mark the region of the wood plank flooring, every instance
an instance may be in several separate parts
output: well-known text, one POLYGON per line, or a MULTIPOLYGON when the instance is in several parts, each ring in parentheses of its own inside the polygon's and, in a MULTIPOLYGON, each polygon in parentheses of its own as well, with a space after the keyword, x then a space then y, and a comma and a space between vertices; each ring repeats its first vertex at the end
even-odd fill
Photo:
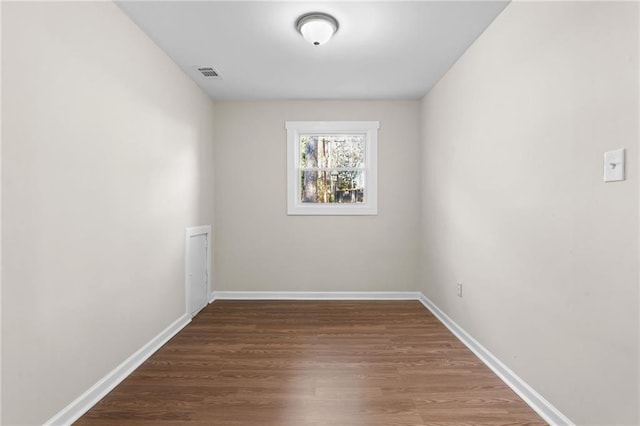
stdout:
POLYGON ((484 425, 540 425, 546 423, 539 417, 417 301, 216 301, 201 312, 191 323, 79 420, 75 425, 229 425, 299 426, 484 425))

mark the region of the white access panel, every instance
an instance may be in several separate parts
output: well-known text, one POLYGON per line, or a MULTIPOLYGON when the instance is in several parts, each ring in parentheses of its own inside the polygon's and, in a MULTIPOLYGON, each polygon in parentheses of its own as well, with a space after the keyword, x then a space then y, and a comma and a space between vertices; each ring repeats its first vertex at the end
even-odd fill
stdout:
POLYGON ((205 226, 201 227, 188 228, 186 239, 185 271, 187 312, 192 318, 207 304, 209 291, 210 263, 210 226, 205 226))

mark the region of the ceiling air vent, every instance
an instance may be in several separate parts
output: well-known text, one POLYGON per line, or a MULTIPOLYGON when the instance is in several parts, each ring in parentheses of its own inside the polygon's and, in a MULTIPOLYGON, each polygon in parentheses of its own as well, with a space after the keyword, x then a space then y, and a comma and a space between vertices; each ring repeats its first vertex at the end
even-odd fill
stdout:
POLYGON ((222 78, 219 73, 212 68, 210 67, 195 67, 200 74, 205 78, 210 79, 218 79, 222 78))

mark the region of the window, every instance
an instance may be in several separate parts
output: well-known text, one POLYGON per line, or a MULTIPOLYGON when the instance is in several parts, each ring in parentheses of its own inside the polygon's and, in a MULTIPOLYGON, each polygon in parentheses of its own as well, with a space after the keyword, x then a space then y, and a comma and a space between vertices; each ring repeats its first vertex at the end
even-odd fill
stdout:
POLYGON ((378 121, 340 122, 308 122, 286 121, 288 154, 288 215, 377 215, 377 132, 379 125, 378 121))

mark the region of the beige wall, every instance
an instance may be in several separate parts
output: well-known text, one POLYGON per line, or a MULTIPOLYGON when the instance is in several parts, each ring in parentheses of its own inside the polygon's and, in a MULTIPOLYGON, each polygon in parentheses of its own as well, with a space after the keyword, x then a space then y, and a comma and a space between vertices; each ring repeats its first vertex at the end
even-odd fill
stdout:
POLYGON ((112 2, 3 3, 2 24, 2 351, 2 424, 39 424, 46 421, 184 313, 184 227, 212 222, 212 195, 211 172, 212 102, 112 2))
POLYGON ((639 48, 638 3, 556 2, 511 3, 423 101, 422 124, 423 167, 422 171, 424 291, 438 306, 577 424, 638 424, 639 300, 638 275, 638 145, 639 135, 638 54, 639 48), (625 182, 607 183, 602 182, 603 151, 626 147, 628 178, 625 182), (464 282, 464 298, 456 298, 456 280, 464 282))
POLYGON ((397 102, 317 101, 284 101, 280 102, 216 102, 215 149, 215 208, 214 289, 229 291, 400 291, 415 290, 418 270, 419 188, 419 103, 414 101, 397 102), (380 122, 378 149, 379 200, 377 216, 286 216, 286 139, 285 124, 286 120, 376 120, 380 122))
MULTIPOLYGON (((1 334, 2 312, 2 258, 2 226, 1 213, 0 216, 0 424, 2 417, 2 341, 1 334)), ((0 102, 0 213, 2 208, 2 165, 2 142, 2 102, 0 102)), ((2 61, 0 61, 0 99, 2 99, 2 61)), ((0 1, 0 36, 2 33, 2 6, 3 2, 0 1)), ((2 58, 2 49, 1 36, 0 39, 0 59, 2 58)))

